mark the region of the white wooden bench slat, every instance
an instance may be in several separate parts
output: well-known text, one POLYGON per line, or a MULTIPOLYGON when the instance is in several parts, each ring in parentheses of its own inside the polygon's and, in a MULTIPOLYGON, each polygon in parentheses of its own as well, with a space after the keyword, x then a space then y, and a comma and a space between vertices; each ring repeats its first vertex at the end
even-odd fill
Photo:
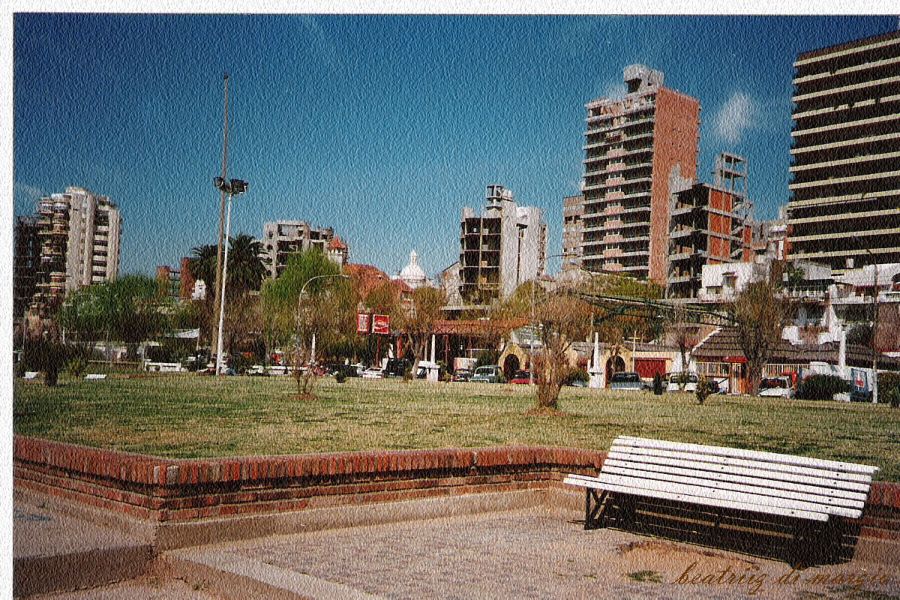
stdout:
MULTIPOLYGON (((708 455, 694 455, 685 451, 666 450, 632 447, 623 448, 617 446, 610 451, 608 456, 629 460, 638 460, 632 457, 639 456, 681 460, 687 461, 699 468, 715 469, 712 465, 728 467, 742 467, 768 471, 772 473, 772 478, 790 479, 795 474, 833 479, 839 482, 862 484, 867 490, 872 479, 870 475, 827 470, 771 463, 767 463, 746 459, 708 455)), ((850 486, 849 489, 860 489, 856 486, 850 486)), ((838 485, 846 487, 843 483, 838 485)))
POLYGON ((828 521, 828 515, 824 513, 809 511, 769 506, 758 506, 739 501, 718 498, 714 499, 702 496, 641 488, 634 488, 623 485, 603 484, 602 489, 609 491, 685 502, 699 505, 735 509, 781 516, 801 518, 809 520, 828 521))
POLYGON ((754 479, 759 485, 789 490, 799 485, 810 489, 798 489, 794 491, 807 491, 813 494, 821 494, 865 502, 869 485, 864 483, 842 481, 825 477, 811 477, 807 475, 794 475, 744 467, 706 463, 696 465, 687 460, 638 457, 631 455, 624 457, 619 453, 608 456, 604 464, 608 462, 610 466, 634 466, 643 469, 676 475, 700 474, 704 477, 726 481, 734 481, 733 477, 754 479))
POLYGON ((850 500, 830 498, 819 495, 780 489, 762 487, 758 485, 714 480, 696 476, 683 476, 659 473, 630 468, 608 467, 604 466, 603 473, 611 475, 621 476, 664 484, 668 483, 685 485, 741 493, 752 494, 775 499, 794 500, 814 505, 824 512, 853 518, 857 518, 861 513, 864 503, 850 500))
POLYGON ((619 444, 645 448, 668 449, 719 456, 744 458, 769 462, 854 473, 861 473, 871 475, 878 471, 878 467, 865 465, 768 452, 684 443, 673 442, 628 436, 619 436, 613 444, 619 444))
POLYGON ((801 476, 794 477, 795 483, 788 481, 759 478, 757 470, 741 468, 729 468, 726 472, 724 468, 719 471, 701 471, 691 468, 682 461, 671 461, 665 465, 625 461, 613 458, 607 458, 603 465, 604 472, 613 468, 632 468, 667 474, 685 476, 700 476, 709 479, 759 485, 764 487, 802 492, 833 498, 852 503, 846 505, 862 507, 867 499, 867 494, 833 488, 834 480, 801 476))
MULTIPOLYGON (((824 515, 826 521, 829 513, 823 506, 808 502, 778 498, 745 492, 740 492, 719 488, 712 488, 695 484, 684 484, 665 482, 601 473, 599 477, 603 485, 628 487, 640 491, 639 493, 660 492, 677 494, 694 497, 701 497, 712 502, 728 502, 740 505, 743 509, 756 512, 769 513, 775 508, 782 509, 795 510, 824 515)), ((860 516, 860 511, 833 507, 832 512, 853 518, 860 516)))

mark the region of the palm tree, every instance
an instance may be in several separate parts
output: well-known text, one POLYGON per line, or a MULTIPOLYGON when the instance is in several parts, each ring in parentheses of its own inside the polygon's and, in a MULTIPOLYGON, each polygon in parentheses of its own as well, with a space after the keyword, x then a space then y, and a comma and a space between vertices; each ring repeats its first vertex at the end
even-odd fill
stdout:
POLYGON ((230 293, 241 294, 251 290, 257 291, 261 288, 262 282, 269 273, 262 255, 262 244, 251 236, 243 233, 230 240, 228 267, 228 288, 230 293))
POLYGON ((209 290, 215 289, 217 253, 217 245, 200 245, 192 249, 192 255, 189 260, 189 267, 191 274, 195 280, 203 280, 209 290))

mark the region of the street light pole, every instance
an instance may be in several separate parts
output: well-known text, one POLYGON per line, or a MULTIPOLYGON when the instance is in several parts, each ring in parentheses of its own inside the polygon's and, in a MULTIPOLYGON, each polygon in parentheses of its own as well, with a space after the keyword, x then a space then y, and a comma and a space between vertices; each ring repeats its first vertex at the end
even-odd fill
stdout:
MULTIPOLYGON (((225 187, 220 187, 220 216, 218 232, 215 293, 214 306, 219 313, 216 317, 216 330, 212 337, 218 342, 214 349, 217 356, 221 355, 221 323, 222 317, 220 307, 223 296, 222 292, 223 284, 222 278, 223 264, 223 247, 225 231, 226 209, 226 199, 227 193, 225 187)), ((224 182, 227 181, 228 129, 228 82, 229 76, 225 72, 224 77, 224 118, 222 172, 220 180, 224 182)), ((219 361, 217 357, 217 367, 216 374, 219 373, 219 361)))
POLYGON ((233 179, 227 182, 222 178, 215 178, 214 185, 227 195, 226 232, 225 230, 226 241, 224 252, 224 258, 222 271, 220 279, 221 284, 216 286, 220 291, 219 296, 217 338, 216 371, 216 376, 221 375, 224 363, 222 350, 225 306, 228 253, 229 246, 227 242, 230 235, 230 219, 233 196, 246 192, 248 185, 246 181, 233 179))
POLYGON ((878 363, 878 352, 876 346, 876 336, 878 329, 878 265, 877 260, 871 250, 867 248, 865 250, 873 260, 873 268, 874 272, 873 279, 872 328, 870 340, 870 344, 873 356, 872 359, 873 363, 872 388, 872 403, 878 403, 878 377, 877 373, 878 363))

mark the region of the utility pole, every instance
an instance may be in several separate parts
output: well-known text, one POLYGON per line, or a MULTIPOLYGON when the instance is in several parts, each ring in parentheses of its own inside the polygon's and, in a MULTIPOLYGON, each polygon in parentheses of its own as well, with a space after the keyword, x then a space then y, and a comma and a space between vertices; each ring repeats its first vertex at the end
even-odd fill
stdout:
MULTIPOLYGON (((221 308, 222 280, 223 252, 226 204, 227 191, 221 187, 220 192, 220 218, 219 222, 215 290, 215 299, 214 304, 216 312, 214 320, 214 329, 212 339, 216 345, 214 349, 217 357, 221 352, 219 340, 220 336, 219 326, 222 317, 221 308)), ((223 181, 227 181, 228 128, 228 84, 229 76, 225 72, 224 77, 224 124, 222 170, 221 177, 223 181)), ((217 364, 221 362, 217 359, 217 364)))

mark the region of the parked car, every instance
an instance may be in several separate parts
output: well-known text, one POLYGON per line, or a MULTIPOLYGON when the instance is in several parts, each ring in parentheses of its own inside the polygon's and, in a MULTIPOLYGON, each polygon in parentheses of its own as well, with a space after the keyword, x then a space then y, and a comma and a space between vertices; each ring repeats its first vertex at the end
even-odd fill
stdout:
POLYGON ((474 382, 491 383, 502 383, 504 380, 503 373, 501 367, 497 365, 486 365, 476 368, 470 381, 474 382))
POLYGON ((516 372, 514 376, 509 383, 516 384, 530 384, 530 373, 527 371, 521 370, 516 372))
POLYGON ((367 379, 384 379, 384 373, 383 369, 374 367, 370 367, 362 372, 362 378, 367 379))
POLYGON ((790 377, 771 377, 762 379, 760 383, 758 395, 762 397, 773 397, 792 398, 794 393, 790 377))
POLYGON ((567 385, 574 387, 585 388, 589 387, 589 382, 582 379, 572 379, 567 385))
POLYGON ((638 373, 634 372, 620 372, 613 375, 610 384, 610 389, 621 391, 640 391, 644 389, 644 385, 638 373))
POLYGON ((387 377, 403 377, 406 371, 412 367, 409 361, 405 359, 389 359, 384 369, 384 375, 387 377))
POLYGON ((269 374, 266 370, 264 365, 256 364, 247 369, 245 373, 246 375, 255 376, 266 376, 269 374))
POLYGON ((466 369, 457 369, 454 373, 451 380, 454 382, 469 382, 473 374, 473 371, 466 369))
POLYGON ((699 379, 695 373, 689 372, 677 372, 668 375, 668 383, 666 389, 667 392, 676 392, 678 391, 693 392, 697 391, 697 386, 699 379))

